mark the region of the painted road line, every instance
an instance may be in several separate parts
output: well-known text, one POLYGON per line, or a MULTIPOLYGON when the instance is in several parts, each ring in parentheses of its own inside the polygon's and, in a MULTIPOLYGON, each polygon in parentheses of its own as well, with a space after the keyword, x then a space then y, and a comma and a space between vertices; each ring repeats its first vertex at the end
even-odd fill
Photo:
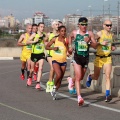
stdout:
MULTIPOLYGON (((118 109, 116 109, 108 107, 101 105, 96 104, 91 102, 85 101, 84 102, 85 104, 93 106, 104 109, 116 112, 120 113, 120 110, 118 109)), ((57 95, 68 98, 68 99, 72 100, 77 101, 77 98, 73 98, 69 96, 58 92, 58 94, 57 95)), ((41 87, 45 89, 46 89, 46 86, 41 83, 41 87)), ((43 76, 47 74, 48 72, 47 73, 43 73, 43 76)))
POLYGON ((2 103, 0 103, 1 106, 14 110, 25 114, 31 116, 42 119, 43 120, 52 120, 50 119, 37 115, 27 112, 24 111, 10 106, 2 103))

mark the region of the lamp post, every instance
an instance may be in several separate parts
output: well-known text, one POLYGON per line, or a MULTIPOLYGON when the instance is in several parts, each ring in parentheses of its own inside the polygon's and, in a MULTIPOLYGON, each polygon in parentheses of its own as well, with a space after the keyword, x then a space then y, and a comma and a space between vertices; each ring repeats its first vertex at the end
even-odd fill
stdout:
MULTIPOLYGON (((105 2, 109 1, 108 0, 104 0, 103 3, 103 19, 104 19, 105 11, 105 2)), ((104 21, 104 20, 103 20, 103 21, 104 21)))
POLYGON ((118 3, 117 10, 118 8, 117 12, 118 10, 117 22, 117 39, 119 36, 119 6, 120 2, 118 0, 118 3))
POLYGON ((89 15, 90 21, 91 31, 92 29, 92 8, 91 10, 92 6, 90 5, 88 6, 89 10, 89 15))

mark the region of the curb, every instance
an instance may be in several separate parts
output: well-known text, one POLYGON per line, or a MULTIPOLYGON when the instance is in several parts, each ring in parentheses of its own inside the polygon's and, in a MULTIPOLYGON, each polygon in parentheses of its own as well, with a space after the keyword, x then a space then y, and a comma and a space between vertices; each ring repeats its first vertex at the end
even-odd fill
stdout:
POLYGON ((11 57, 0 57, 0 60, 13 60, 15 58, 11 57))
POLYGON ((11 60, 20 59, 20 57, 0 57, 0 60, 11 60))

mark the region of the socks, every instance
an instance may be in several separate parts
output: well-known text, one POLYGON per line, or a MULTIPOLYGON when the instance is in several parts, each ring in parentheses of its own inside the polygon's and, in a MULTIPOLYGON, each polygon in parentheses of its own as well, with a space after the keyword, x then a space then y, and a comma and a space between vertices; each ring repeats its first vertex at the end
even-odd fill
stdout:
POLYGON ((22 75, 24 75, 24 69, 21 68, 22 75))
POLYGON ((110 90, 106 90, 106 96, 109 96, 110 94, 110 90))
POLYGON ((27 71, 27 79, 29 77, 30 71, 27 71))
POLYGON ((38 66, 35 66, 34 69, 34 73, 37 73, 38 71, 38 66))

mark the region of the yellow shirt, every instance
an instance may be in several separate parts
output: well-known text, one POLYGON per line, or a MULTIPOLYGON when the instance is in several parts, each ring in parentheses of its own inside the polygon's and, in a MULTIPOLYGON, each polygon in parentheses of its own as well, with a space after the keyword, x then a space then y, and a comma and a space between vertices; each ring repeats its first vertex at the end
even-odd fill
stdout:
POLYGON ((108 44, 106 45, 98 45, 97 49, 97 53, 96 54, 100 56, 108 56, 111 52, 111 48, 113 40, 113 36, 111 32, 109 35, 106 35, 104 30, 100 31, 102 32, 102 34, 99 40, 97 41, 100 43, 102 43, 104 41, 108 41, 108 44))
POLYGON ((59 41, 58 38, 58 36, 55 41, 54 47, 58 47, 60 48, 56 51, 53 51, 52 61, 53 60, 57 60, 56 61, 61 63, 66 62, 67 58, 67 49, 63 42, 59 41))
MULTIPOLYGON (((32 45, 25 45, 27 46, 23 46, 22 49, 22 53, 31 53, 32 51, 32 45)), ((29 38, 30 37, 28 33, 25 33, 25 38, 22 43, 26 44, 26 43, 29 38)))
MULTIPOLYGON (((48 41, 51 41, 53 37, 54 39, 55 35, 54 33, 50 33, 48 41)), ((53 50, 47 50, 47 54, 51 56, 53 55, 53 50)), ((54 46, 54 45, 53 44, 53 46, 54 46)))

